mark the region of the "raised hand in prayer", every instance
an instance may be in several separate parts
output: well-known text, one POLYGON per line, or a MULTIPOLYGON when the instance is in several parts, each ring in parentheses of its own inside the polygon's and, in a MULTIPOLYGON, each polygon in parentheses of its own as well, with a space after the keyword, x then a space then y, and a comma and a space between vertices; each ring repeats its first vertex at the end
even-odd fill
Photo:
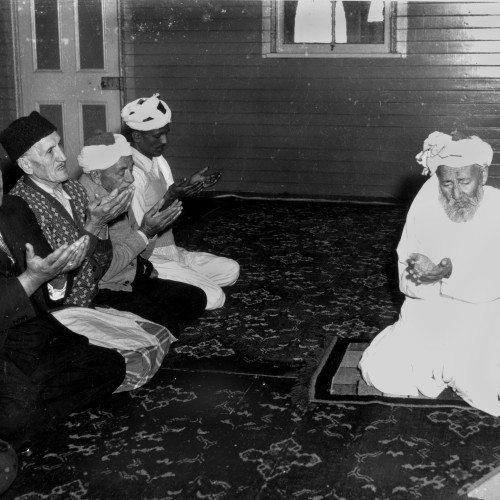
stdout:
POLYGON ((197 184, 198 182, 202 182, 203 189, 210 187, 216 184, 222 176, 222 172, 218 171, 214 173, 209 175, 204 174, 209 170, 208 166, 199 171, 192 175, 189 180, 190 184, 197 184))
POLYGON ((445 278, 449 278, 452 272, 452 264, 450 258, 443 258, 437 266, 425 255, 417 253, 412 253, 407 260, 407 265, 408 279, 418 285, 423 284, 430 284, 438 282, 445 278))
POLYGON ((150 209, 144 216, 139 230, 143 232, 146 236, 149 239, 171 226, 175 220, 179 217, 182 211, 182 202, 178 200, 173 201, 168 207, 163 210, 161 210, 164 203, 164 197, 150 209))
POLYGON ((44 283, 61 274, 66 273, 79 267, 83 261, 88 250, 89 240, 89 236, 83 236, 70 245, 64 244, 43 259, 35 254, 32 244, 26 243, 26 270, 18 278, 29 297, 44 283))
POLYGON ((87 209, 85 230, 97 236, 109 221, 113 220, 128 209, 132 200, 134 189, 133 185, 131 185, 120 191, 117 189, 112 190, 108 195, 101 197, 96 194, 96 198, 88 205, 87 209))
POLYGON ((168 190, 166 195, 165 200, 174 200, 180 198, 193 196, 199 193, 203 188, 203 183, 201 180, 196 182, 192 184, 187 178, 183 178, 180 182, 177 182, 171 185, 168 190))

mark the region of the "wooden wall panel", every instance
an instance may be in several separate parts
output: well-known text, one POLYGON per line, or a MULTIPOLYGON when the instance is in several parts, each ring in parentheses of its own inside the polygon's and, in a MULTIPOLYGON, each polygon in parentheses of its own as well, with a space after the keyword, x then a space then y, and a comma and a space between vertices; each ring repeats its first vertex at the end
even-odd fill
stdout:
MULTIPOLYGON (((217 187, 218 191, 259 195, 309 197, 373 197, 392 198, 413 196, 413 188, 421 183, 420 170, 414 159, 427 135, 434 130, 449 132, 457 128, 476 133, 500 151, 500 2, 408 2, 405 23, 399 23, 398 38, 407 40, 407 56, 402 58, 265 58, 261 41, 270 39, 269 1, 210 0, 122 0, 125 99, 129 100, 159 92, 173 110, 173 118, 167 155, 176 176, 183 176, 206 165, 224 170, 224 177, 217 187)), ((492 183, 500 186, 499 159, 496 153, 490 175, 492 183)))

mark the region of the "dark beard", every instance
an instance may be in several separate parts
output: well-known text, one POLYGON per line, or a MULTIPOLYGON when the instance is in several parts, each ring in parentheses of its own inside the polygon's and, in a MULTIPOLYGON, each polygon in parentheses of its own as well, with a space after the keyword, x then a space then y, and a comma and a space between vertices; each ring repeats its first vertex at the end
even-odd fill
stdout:
POLYGON ((444 209, 448 217, 452 222, 461 223, 470 221, 474 216, 482 200, 484 192, 483 186, 479 186, 476 195, 472 197, 465 196, 457 200, 452 199, 448 202, 441 192, 439 198, 440 202, 444 209))

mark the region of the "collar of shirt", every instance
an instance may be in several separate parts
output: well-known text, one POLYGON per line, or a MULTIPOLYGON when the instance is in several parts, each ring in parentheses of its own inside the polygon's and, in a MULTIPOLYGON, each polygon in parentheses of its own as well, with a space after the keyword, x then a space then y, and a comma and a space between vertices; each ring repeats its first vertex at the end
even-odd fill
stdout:
POLYGON ((72 199, 70 195, 63 189, 61 184, 58 184, 54 189, 32 178, 32 181, 38 186, 58 201, 59 201, 70 215, 73 219, 73 214, 71 206, 70 201, 68 201, 72 199))
POLYGON ((158 162, 157 157, 150 159, 146 156, 137 150, 136 148, 132 147, 134 163, 137 166, 148 172, 152 170, 155 165, 157 169, 158 162))
POLYGON ((38 186, 49 194, 57 199, 63 197, 67 200, 71 200, 72 199, 70 195, 63 189, 61 184, 57 184, 59 185, 55 188, 52 188, 32 178, 31 180, 38 186))

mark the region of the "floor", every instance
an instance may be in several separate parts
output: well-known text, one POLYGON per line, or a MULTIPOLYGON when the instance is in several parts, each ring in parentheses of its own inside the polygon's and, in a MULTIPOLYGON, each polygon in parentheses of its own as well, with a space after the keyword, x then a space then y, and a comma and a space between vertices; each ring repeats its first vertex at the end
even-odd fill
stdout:
POLYGON ((371 338, 397 316, 400 300, 390 264, 405 214, 402 208, 251 201, 212 203, 186 212, 187 223, 179 231, 180 238, 216 253, 227 252, 243 265, 239 282, 227 291, 227 305, 186 326, 178 343, 174 345, 159 373, 145 386, 130 393, 118 394, 89 409, 74 414, 61 424, 56 435, 28 456, 22 455, 19 478, 1 500, 26 499, 172 499, 247 500, 304 499, 389 500, 465 498, 468 487, 500 464, 500 420, 470 408, 417 408, 386 404, 361 404, 307 403, 307 386, 318 360, 334 334, 343 338, 371 338))

